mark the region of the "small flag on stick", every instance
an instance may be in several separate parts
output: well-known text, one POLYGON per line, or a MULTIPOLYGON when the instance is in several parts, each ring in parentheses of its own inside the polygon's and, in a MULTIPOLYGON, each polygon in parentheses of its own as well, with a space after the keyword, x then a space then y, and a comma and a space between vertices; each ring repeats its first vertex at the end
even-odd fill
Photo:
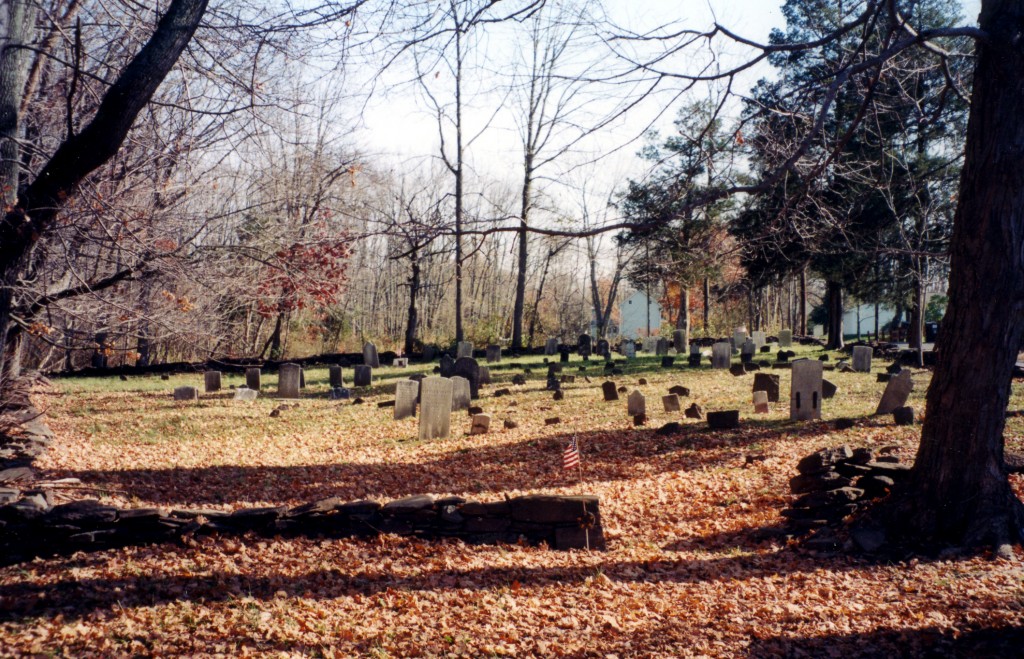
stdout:
POLYGON ((570 469, 580 466, 581 463, 579 450, 577 441, 574 436, 569 444, 568 444, 563 453, 563 469, 570 469))

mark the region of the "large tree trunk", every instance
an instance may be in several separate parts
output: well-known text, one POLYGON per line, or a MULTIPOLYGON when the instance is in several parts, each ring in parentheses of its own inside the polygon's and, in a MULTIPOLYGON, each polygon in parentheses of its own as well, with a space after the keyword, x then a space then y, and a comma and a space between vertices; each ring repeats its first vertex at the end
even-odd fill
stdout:
POLYGON ((418 250, 414 249, 411 253, 411 272, 410 281, 409 303, 406 326, 404 349, 404 353, 407 357, 412 354, 417 331, 418 319, 418 313, 416 302, 420 287, 420 266, 418 258, 418 250))
POLYGON ((690 293, 689 288, 685 285, 681 285, 678 315, 676 323, 676 329, 684 330, 687 343, 688 345, 690 337, 691 323, 689 310, 690 302, 690 293))
POLYGON ((806 265, 800 269, 799 278, 799 309, 797 334, 806 336, 807 332, 807 288, 806 265))
POLYGON ((844 313, 842 284, 830 280, 827 284, 828 335, 826 349, 838 350, 844 347, 843 313, 844 313))
POLYGON ((710 279, 706 276, 703 281, 703 300, 704 306, 703 313, 704 333, 706 337, 710 335, 710 325, 709 321, 710 311, 710 279))
POLYGON ((918 541, 971 546, 996 546, 1007 552, 1009 543, 1024 541, 1024 506, 1012 493, 1003 462, 1003 434, 1012 370, 1024 331, 1020 318, 1024 308, 1024 124, 1018 117, 1024 102, 1024 41, 1020 37, 1020 25, 1024 24, 1024 3, 1001 0, 984 0, 979 22, 989 39, 979 42, 961 182, 952 238, 948 309, 944 319, 940 350, 929 390, 921 442, 908 485, 883 507, 893 533, 918 541))
POLYGON ((525 307, 526 284, 528 259, 528 217, 531 206, 533 165, 533 155, 527 147, 524 163, 524 175, 521 193, 520 229, 518 233, 518 250, 515 297, 513 312, 513 322, 511 347, 513 351, 521 350, 523 346, 523 319, 525 307))

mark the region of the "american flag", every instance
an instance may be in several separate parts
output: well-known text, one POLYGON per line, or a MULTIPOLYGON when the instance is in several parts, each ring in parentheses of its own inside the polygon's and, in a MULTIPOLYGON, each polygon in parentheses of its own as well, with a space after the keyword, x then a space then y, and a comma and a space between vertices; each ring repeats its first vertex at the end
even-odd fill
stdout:
POLYGON ((580 456, 578 444, 576 439, 574 436, 569 444, 568 444, 563 453, 563 469, 571 469, 580 465, 580 456))

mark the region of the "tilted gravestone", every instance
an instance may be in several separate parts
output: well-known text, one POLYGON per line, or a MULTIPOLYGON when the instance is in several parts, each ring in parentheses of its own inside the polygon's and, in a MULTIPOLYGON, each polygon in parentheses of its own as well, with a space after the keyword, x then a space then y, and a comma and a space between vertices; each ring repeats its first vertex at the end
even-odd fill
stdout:
POLYGON ((501 346, 492 344, 486 347, 486 361, 489 363, 497 363, 501 362, 501 346))
POLYGON ((788 329, 782 329, 779 333, 779 348, 787 348, 792 346, 792 342, 793 334, 792 330, 788 329))
POLYGON ((452 403, 451 412, 460 411, 469 409, 471 401, 470 381, 466 378, 461 376, 454 376, 450 379, 452 383, 452 403))
POLYGON ((602 384, 602 389, 603 397, 605 402, 615 401, 619 398, 615 383, 611 381, 607 381, 602 384))
POLYGON ((712 368, 717 369, 728 369, 731 361, 731 347, 729 343, 725 342, 717 342, 712 347, 712 368))
POLYGON ((627 410, 629 415, 631 416, 646 415, 646 403, 645 398, 641 392, 634 390, 627 398, 627 410))
POLYGON ((258 391, 261 389, 261 369, 257 367, 251 367, 246 369, 246 384, 247 388, 258 391))
POLYGON ((681 408, 680 403, 680 397, 676 394, 669 394, 662 397, 663 407, 665 412, 669 413, 674 412, 679 412, 681 408))
POLYGON ((363 347, 363 364, 372 368, 379 368, 380 366, 379 358, 376 346, 371 342, 366 342, 363 347))
POLYGON ((755 409, 755 413, 769 413, 769 401, 767 392, 759 390, 753 392, 753 404, 755 409))
POLYGON ((817 360, 801 359, 792 363, 792 375, 790 405, 790 420, 815 420, 821 418, 823 367, 822 361, 817 360))
POLYGON ((673 343, 676 354, 686 354, 689 349, 686 330, 678 329, 673 332, 673 343))
POLYGON ((486 434, 489 430, 491 419, 491 415, 484 413, 481 413, 473 415, 471 424, 470 435, 486 434))
POLYGON ((752 390, 753 392, 764 391, 769 402, 778 402, 780 398, 780 379, 779 375, 764 373, 755 373, 752 390))
POLYGON ((353 385, 356 387, 367 387, 372 385, 372 367, 364 364, 354 366, 353 385))
POLYGON ((178 401, 193 401, 199 399, 199 393, 198 388, 190 386, 182 386, 174 389, 173 394, 173 400, 178 401))
POLYGON ((663 337, 659 337, 656 342, 655 353, 658 356, 668 356, 668 342, 667 338, 663 337))
POLYGON ((221 388, 221 372, 218 371, 209 370, 204 372, 204 389, 206 393, 213 393, 219 391, 221 388))
POLYGON ((548 338, 545 343, 544 356, 552 356, 556 354, 558 350, 558 338, 548 338))
POLYGON ((451 380, 434 376, 423 378, 421 385, 421 401, 418 436, 420 440, 425 440, 439 438, 447 438, 450 433, 450 423, 452 403, 453 385, 451 380))
POLYGON ((441 357, 439 365, 441 377, 449 378, 455 374, 455 361, 449 354, 445 354, 441 357))
POLYGON ((419 393, 420 383, 414 380, 401 380, 396 383, 394 415, 394 420, 400 420, 415 416, 417 400, 419 393))
POLYGON ((868 346, 854 346, 852 353, 852 366, 854 371, 867 373, 871 371, 871 365, 873 353, 873 349, 868 346))
POLYGON ((480 368, 475 359, 465 357, 461 357, 455 361, 454 375, 463 377, 469 381, 471 396, 473 400, 479 398, 480 376, 480 368))
POLYGON ((875 414, 890 414, 897 408, 905 406, 907 400, 913 389, 913 384, 910 371, 905 369, 892 376, 888 382, 882 397, 876 410, 875 414))
POLYGON ((297 364, 291 363, 280 364, 278 376, 278 389, 277 396, 281 398, 299 398, 299 383, 301 367, 297 364))
POLYGON ((342 368, 340 365, 331 365, 329 368, 329 385, 331 388, 340 387, 344 387, 344 382, 342 368))
POLYGON ((462 341, 457 343, 456 358, 472 358, 474 349, 474 346, 472 342, 462 341))
POLYGON ((237 401, 255 401, 258 397, 259 391, 251 389, 247 387, 239 387, 234 391, 233 399, 237 401))

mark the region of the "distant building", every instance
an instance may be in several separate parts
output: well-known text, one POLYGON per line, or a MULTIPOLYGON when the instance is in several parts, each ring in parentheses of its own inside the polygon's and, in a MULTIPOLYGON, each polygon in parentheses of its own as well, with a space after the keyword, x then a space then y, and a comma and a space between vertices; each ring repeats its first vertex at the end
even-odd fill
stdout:
POLYGON ((646 294, 639 291, 635 291, 619 304, 620 317, 619 335, 623 338, 637 339, 650 335, 658 335, 662 322, 662 309, 656 300, 648 298, 646 294))

